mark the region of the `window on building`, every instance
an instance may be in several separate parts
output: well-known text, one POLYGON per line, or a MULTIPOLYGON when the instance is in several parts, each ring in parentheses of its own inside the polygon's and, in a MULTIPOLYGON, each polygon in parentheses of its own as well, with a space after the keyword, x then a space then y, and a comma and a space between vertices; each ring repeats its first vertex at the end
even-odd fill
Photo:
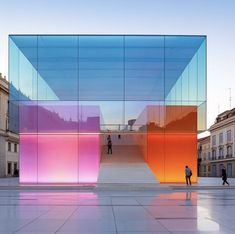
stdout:
POLYGON ((14 152, 17 152, 17 144, 15 142, 14 147, 14 152))
POLYGON ((223 147, 219 148, 219 158, 223 158, 224 157, 223 153, 224 154, 223 152, 223 148, 221 148, 223 147))
POLYGON ((206 160, 206 153, 203 153, 203 160, 206 160))
POLYGON ((11 142, 8 142, 8 151, 11 151, 11 142))
POLYGON ((210 152, 208 152, 208 160, 212 159, 211 158, 210 152))
POLYGON ((225 165, 221 164, 219 166, 219 174, 221 177, 222 173, 222 168, 224 168, 224 166, 225 165))
POLYGON ((213 146, 216 145, 216 135, 212 136, 212 144, 213 146))
POLYGON ((219 144, 223 144, 223 133, 220 133, 219 136, 219 144))
POLYGON ((208 166, 208 174, 210 172, 211 168, 212 167, 208 166))
POLYGON ((232 165, 233 164, 229 163, 227 165, 227 175, 228 177, 232 177, 233 176, 232 173, 232 165))
POLYGON ((217 171, 216 165, 212 165, 212 176, 215 177, 217 176, 217 172, 216 169, 217 171))
POLYGON ((212 160, 215 160, 216 158, 216 149, 213 149, 212 152, 212 160))
POLYGON ((226 157, 228 158, 232 157, 232 146, 230 145, 228 146, 227 147, 227 153, 226 157))
POLYGON ((204 173, 206 173, 206 166, 204 164, 204 173))
POLYGON ((12 174, 11 171, 12 173, 11 162, 8 162, 7 165, 7 174, 10 175, 12 174))
POLYGON ((17 163, 14 163, 14 171, 17 170, 17 163))
POLYGON ((19 174, 19 172, 17 168, 17 163, 15 161, 14 165, 14 169, 13 167, 14 172, 13 170, 14 176, 18 176, 19 174))
POLYGON ((231 134, 231 130, 228 130, 227 133, 227 142, 230 142, 232 139, 231 134))

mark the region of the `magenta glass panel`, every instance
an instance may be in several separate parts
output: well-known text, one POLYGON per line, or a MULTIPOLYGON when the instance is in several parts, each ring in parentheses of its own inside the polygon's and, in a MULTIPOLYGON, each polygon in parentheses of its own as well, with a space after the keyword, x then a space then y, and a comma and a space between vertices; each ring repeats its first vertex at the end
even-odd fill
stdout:
POLYGON ((37 170, 38 172, 37 163, 37 135, 33 134, 21 134, 20 137, 20 169, 19 167, 20 175, 20 183, 36 183, 37 181, 37 170))
POLYGON ((92 105, 79 105, 79 148, 78 146, 79 152, 79 183, 92 183, 97 182, 99 166, 100 158, 100 134, 99 136, 100 128, 100 110, 98 106, 92 105))
POLYGON ((75 101, 40 101, 38 104, 38 132, 45 133, 57 133, 61 134, 66 133, 77 133, 78 129, 78 103, 75 101))
POLYGON ((93 183, 97 182, 98 174, 99 170, 100 156, 100 135, 98 134, 80 134, 79 137, 79 182, 82 183, 93 183))
POLYGON ((42 135, 38 135, 38 183, 78 183, 78 134, 65 134, 61 135, 57 134, 44 134, 42 135))
POLYGON ((32 133, 36 133, 37 131, 37 102, 35 101, 23 101, 19 103, 19 113, 20 133, 27 133, 31 132, 32 133))

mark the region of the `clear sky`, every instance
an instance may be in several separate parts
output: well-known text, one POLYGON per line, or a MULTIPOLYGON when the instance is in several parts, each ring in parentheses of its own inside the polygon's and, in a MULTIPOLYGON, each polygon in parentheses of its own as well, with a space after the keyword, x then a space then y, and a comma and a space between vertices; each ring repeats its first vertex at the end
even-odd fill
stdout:
POLYGON ((29 33, 34 34, 67 34, 147 34, 168 34, 170 35, 179 34, 207 35, 207 70, 208 118, 207 122, 209 127, 214 121, 218 113, 230 108, 229 101, 229 88, 231 88, 231 94, 232 98, 231 107, 235 107, 235 0, 144 0, 36 0, 0 0, 0 72, 7 76, 7 66, 8 34, 25 34, 29 33))

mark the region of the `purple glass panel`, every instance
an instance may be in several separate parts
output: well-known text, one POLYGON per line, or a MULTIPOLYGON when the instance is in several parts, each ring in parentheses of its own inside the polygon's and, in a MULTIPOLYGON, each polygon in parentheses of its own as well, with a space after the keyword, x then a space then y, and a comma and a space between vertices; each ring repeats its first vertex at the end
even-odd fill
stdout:
POLYGON ((78 105, 77 107, 78 102, 74 101, 42 101, 38 103, 38 132, 41 133, 56 133, 60 134, 65 133, 77 133, 78 131, 78 121, 77 123, 78 115, 78 105))
POLYGON ((19 115, 20 121, 19 119, 20 127, 20 133, 36 133, 37 131, 37 102, 35 101, 23 101, 19 103, 19 115))
POLYGON ((100 132, 100 110, 98 106, 88 106, 80 105, 79 108, 79 132, 82 133, 96 133, 100 132))

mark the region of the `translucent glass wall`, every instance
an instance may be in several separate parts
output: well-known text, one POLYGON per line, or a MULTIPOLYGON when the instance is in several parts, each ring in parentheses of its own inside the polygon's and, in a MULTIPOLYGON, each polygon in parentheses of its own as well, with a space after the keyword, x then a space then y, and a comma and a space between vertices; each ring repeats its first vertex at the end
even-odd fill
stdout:
MULTIPOLYGON (((163 182, 173 181, 175 171, 169 177, 165 171, 173 171, 171 166, 167 166, 167 162, 179 160, 181 152, 175 153, 174 149, 177 144, 185 145, 183 138, 177 143, 167 139, 174 134, 187 134, 191 146, 188 152, 190 160, 182 160, 177 170, 181 170, 186 162, 194 168, 196 159, 196 132, 206 129, 206 38, 202 36, 195 36, 101 35, 13 35, 9 37, 10 69, 10 128, 14 131, 19 131, 21 144, 20 156, 21 168, 20 178, 22 182, 95 182, 98 174, 100 153, 99 148, 99 134, 106 131, 115 131, 126 132, 131 130, 133 136, 140 147, 144 157, 155 174, 163 182), (129 120, 136 120, 133 128, 128 125, 129 120), (55 171, 65 171, 58 176, 55 171), (156 149, 151 146, 160 145, 156 149), (92 150, 88 145, 95 146, 92 150)), ((176 181, 184 179, 181 175, 176 181)))

